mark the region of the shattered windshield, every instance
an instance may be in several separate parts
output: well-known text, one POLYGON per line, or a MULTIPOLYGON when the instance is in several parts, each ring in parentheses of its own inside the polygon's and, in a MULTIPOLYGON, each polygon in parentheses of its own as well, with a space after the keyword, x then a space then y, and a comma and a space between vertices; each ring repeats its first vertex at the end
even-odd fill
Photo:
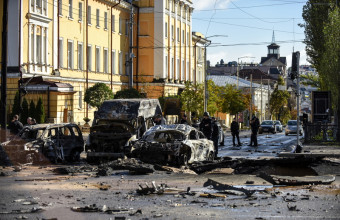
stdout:
POLYGON ((161 132, 154 132, 147 135, 145 135, 143 139, 146 141, 151 142, 155 141, 156 142, 161 142, 163 143, 175 141, 180 141, 184 140, 184 135, 181 133, 177 131, 163 131, 161 132))

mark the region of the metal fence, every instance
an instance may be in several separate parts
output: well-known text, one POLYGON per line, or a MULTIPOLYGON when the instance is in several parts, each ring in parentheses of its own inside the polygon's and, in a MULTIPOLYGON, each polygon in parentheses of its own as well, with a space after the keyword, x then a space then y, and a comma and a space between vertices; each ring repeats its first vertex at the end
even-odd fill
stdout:
POLYGON ((338 128, 336 125, 332 124, 317 123, 315 124, 308 124, 304 126, 305 139, 304 142, 307 143, 327 142, 336 142, 336 137, 338 128))

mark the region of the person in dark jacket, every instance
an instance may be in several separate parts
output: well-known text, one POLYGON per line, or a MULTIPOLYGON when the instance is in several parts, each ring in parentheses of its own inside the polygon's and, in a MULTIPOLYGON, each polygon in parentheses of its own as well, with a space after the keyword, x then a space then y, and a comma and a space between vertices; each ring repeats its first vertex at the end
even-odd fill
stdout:
POLYGON ((233 139, 232 138, 233 142, 233 146, 237 146, 235 144, 235 137, 237 138, 238 146, 242 146, 241 145, 239 137, 239 125, 237 121, 236 122, 236 118, 234 118, 231 124, 231 132, 233 139))
POLYGON ((184 124, 188 125, 187 117, 186 113, 185 115, 184 113, 180 122, 180 124, 184 124))
POLYGON ((19 121, 19 117, 18 115, 14 115, 13 118, 13 120, 9 123, 8 128, 12 134, 17 134, 22 130, 23 126, 23 124, 19 121))
POLYGON ((258 118, 254 115, 252 118, 251 122, 250 120, 251 132, 251 140, 249 145, 247 146, 252 146, 256 147, 258 146, 257 139, 257 135, 259 128, 260 124, 258 118))
POLYGON ((154 124, 157 125, 165 125, 166 123, 166 122, 163 116, 159 114, 155 116, 154 119, 154 124))
POLYGON ((218 151, 218 146, 219 134, 219 130, 216 119, 213 117, 211 118, 212 124, 212 140, 214 144, 215 152, 215 157, 217 157, 218 151))
POLYGON ((203 133, 207 138, 207 139, 211 140, 212 132, 212 124, 211 119, 209 113, 210 112, 204 112, 202 121, 201 121, 199 126, 199 130, 203 132, 203 133))

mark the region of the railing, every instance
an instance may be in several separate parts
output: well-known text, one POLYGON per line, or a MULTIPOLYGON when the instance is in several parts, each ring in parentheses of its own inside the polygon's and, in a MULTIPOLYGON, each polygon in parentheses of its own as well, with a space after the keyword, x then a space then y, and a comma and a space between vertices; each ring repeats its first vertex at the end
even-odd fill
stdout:
POLYGON ((308 124, 304 126, 305 140, 304 142, 307 143, 330 142, 336 142, 336 137, 338 129, 337 125, 332 124, 322 123, 317 123, 315 124, 308 124))

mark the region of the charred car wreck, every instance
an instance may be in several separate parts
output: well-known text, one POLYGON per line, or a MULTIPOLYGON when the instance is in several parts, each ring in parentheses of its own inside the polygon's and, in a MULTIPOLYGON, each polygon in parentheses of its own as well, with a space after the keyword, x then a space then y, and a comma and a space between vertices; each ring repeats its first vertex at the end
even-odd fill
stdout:
POLYGON ((180 124, 175 124, 171 125, 160 125, 150 128, 143 136, 140 140, 132 142, 131 153, 133 157, 136 157, 145 162, 168 164, 186 165, 194 162, 210 160, 211 162, 214 158, 214 147, 213 142, 207 139, 202 132, 188 125, 180 124))
POLYGON ((162 114, 162 111, 158 99, 116 99, 114 100, 108 100, 103 103, 96 113, 90 131, 89 137, 86 144, 87 160, 90 162, 94 162, 102 159, 117 158, 121 157, 125 154, 130 152, 129 145, 130 141, 140 138, 146 130, 153 126, 153 118, 155 115, 162 114))
POLYGON ((6 164, 25 163, 53 162, 64 161, 68 161, 72 162, 80 160, 80 155, 84 150, 84 142, 82 134, 79 128, 76 124, 64 123, 66 124, 43 124, 26 126, 16 135, 8 141, 2 143, 1 146, 2 154, 1 158, 6 164))

